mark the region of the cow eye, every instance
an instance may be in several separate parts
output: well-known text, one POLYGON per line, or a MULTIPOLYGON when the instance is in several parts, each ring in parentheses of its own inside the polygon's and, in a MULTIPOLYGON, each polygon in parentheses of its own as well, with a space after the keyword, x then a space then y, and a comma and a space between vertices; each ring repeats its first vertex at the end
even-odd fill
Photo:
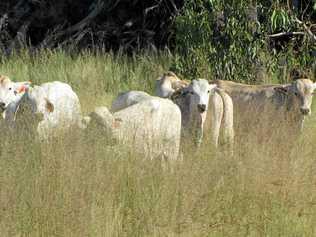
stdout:
POLYGON ((298 96, 299 95, 298 92, 294 92, 295 96, 298 96))
POLYGON ((9 89, 10 90, 12 90, 11 86, 9 89))
POLYGON ((210 93, 210 90, 208 90, 208 93, 210 93))

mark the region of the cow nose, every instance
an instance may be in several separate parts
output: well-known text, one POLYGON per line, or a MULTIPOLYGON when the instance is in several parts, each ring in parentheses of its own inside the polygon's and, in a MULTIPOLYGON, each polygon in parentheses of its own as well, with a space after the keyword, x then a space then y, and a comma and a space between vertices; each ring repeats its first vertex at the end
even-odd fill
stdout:
POLYGON ((310 109, 306 108, 300 108, 300 110, 303 115, 307 115, 310 114, 310 109))
POLYGON ((205 112, 206 108, 206 105, 204 104, 198 104, 197 108, 198 106, 198 111, 201 113, 205 112))

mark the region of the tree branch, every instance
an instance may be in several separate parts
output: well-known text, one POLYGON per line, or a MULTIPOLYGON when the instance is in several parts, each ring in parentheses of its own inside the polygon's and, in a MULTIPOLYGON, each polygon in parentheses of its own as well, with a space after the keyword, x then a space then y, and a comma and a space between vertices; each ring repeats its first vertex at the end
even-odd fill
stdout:
POLYGON ((295 16, 295 20, 300 26, 301 24, 308 35, 309 35, 313 42, 316 42, 316 37, 312 32, 308 26, 303 22, 301 21, 296 17, 295 16))
POLYGON ((6 28, 7 23, 8 19, 8 15, 6 12, 0 19, 0 31, 6 28))
POLYGON ((72 34, 76 32, 84 30, 85 27, 90 24, 90 23, 95 17, 99 15, 99 13, 103 10, 104 4, 104 2, 99 0, 98 0, 92 11, 83 19, 79 22, 74 25, 67 28, 67 29, 56 32, 57 30, 51 35, 45 39, 43 41, 40 45, 39 48, 52 47, 53 43, 54 45, 58 39, 63 36, 68 34, 72 34))
POLYGON ((33 19, 34 18, 32 18, 28 20, 24 22, 24 23, 19 29, 14 39, 11 43, 8 49, 8 52, 12 52, 13 50, 17 50, 21 48, 22 47, 26 47, 27 43, 27 32, 31 23, 33 19))
POLYGON ((268 35, 269 38, 276 38, 286 36, 292 36, 301 35, 305 35, 305 32, 280 32, 282 33, 271 34, 273 35, 268 35))

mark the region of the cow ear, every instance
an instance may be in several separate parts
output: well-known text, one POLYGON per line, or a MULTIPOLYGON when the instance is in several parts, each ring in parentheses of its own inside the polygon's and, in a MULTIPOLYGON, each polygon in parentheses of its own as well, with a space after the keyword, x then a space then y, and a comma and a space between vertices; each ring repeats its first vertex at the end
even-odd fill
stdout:
POLYGON ((116 128, 114 129, 120 128, 121 124, 122 121, 124 121, 120 118, 116 118, 113 120, 112 127, 112 128, 116 128))
POLYGON ((275 87, 274 90, 283 94, 287 94, 288 92, 288 88, 280 86, 281 87, 275 87))
POLYGON ((10 80, 7 76, 3 75, 0 75, 0 84, 2 84, 6 81, 10 80))
POLYGON ((17 83, 17 87, 15 91, 15 92, 19 94, 19 93, 23 93, 27 91, 29 88, 31 84, 31 83, 30 81, 27 81, 23 82, 19 82, 17 83))
POLYGON ((51 103, 46 97, 45 99, 45 104, 46 102, 45 106, 46 110, 50 113, 52 113, 54 111, 54 107, 53 103, 51 103))

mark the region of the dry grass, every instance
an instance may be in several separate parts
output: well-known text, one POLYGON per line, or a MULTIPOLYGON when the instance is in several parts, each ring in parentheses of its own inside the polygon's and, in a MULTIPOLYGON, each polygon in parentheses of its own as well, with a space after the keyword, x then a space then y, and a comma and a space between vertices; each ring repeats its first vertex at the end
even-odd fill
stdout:
MULTIPOLYGON (((248 144, 247 149, 252 150, 251 155, 240 149, 236 150, 234 157, 226 156, 220 153, 216 154, 205 146, 198 152, 192 150, 186 151, 184 161, 176 163, 172 170, 163 170, 159 162, 145 161, 140 157, 124 149, 113 146, 106 146, 104 140, 74 131, 48 144, 39 144, 31 138, 17 136, 14 141, 2 138, 0 164, 0 236, 174 236, 316 236, 316 168, 314 159, 316 150, 315 119, 309 117, 303 136, 297 143, 290 157, 281 160, 277 155, 271 157, 257 151, 258 144, 248 144)), ((72 58, 60 52, 56 53, 47 52, 33 59, 27 56, 13 58, 0 64, 1 73, 6 74, 17 80, 31 80, 35 83, 54 80, 68 81, 79 94, 84 110, 89 111, 96 105, 108 104, 118 91, 130 89, 141 89, 151 92, 154 79, 170 64, 164 55, 160 57, 147 55, 132 59, 107 55, 92 56, 87 53, 80 56, 72 58)), ((276 144, 272 149, 278 150, 280 144, 276 144)))

